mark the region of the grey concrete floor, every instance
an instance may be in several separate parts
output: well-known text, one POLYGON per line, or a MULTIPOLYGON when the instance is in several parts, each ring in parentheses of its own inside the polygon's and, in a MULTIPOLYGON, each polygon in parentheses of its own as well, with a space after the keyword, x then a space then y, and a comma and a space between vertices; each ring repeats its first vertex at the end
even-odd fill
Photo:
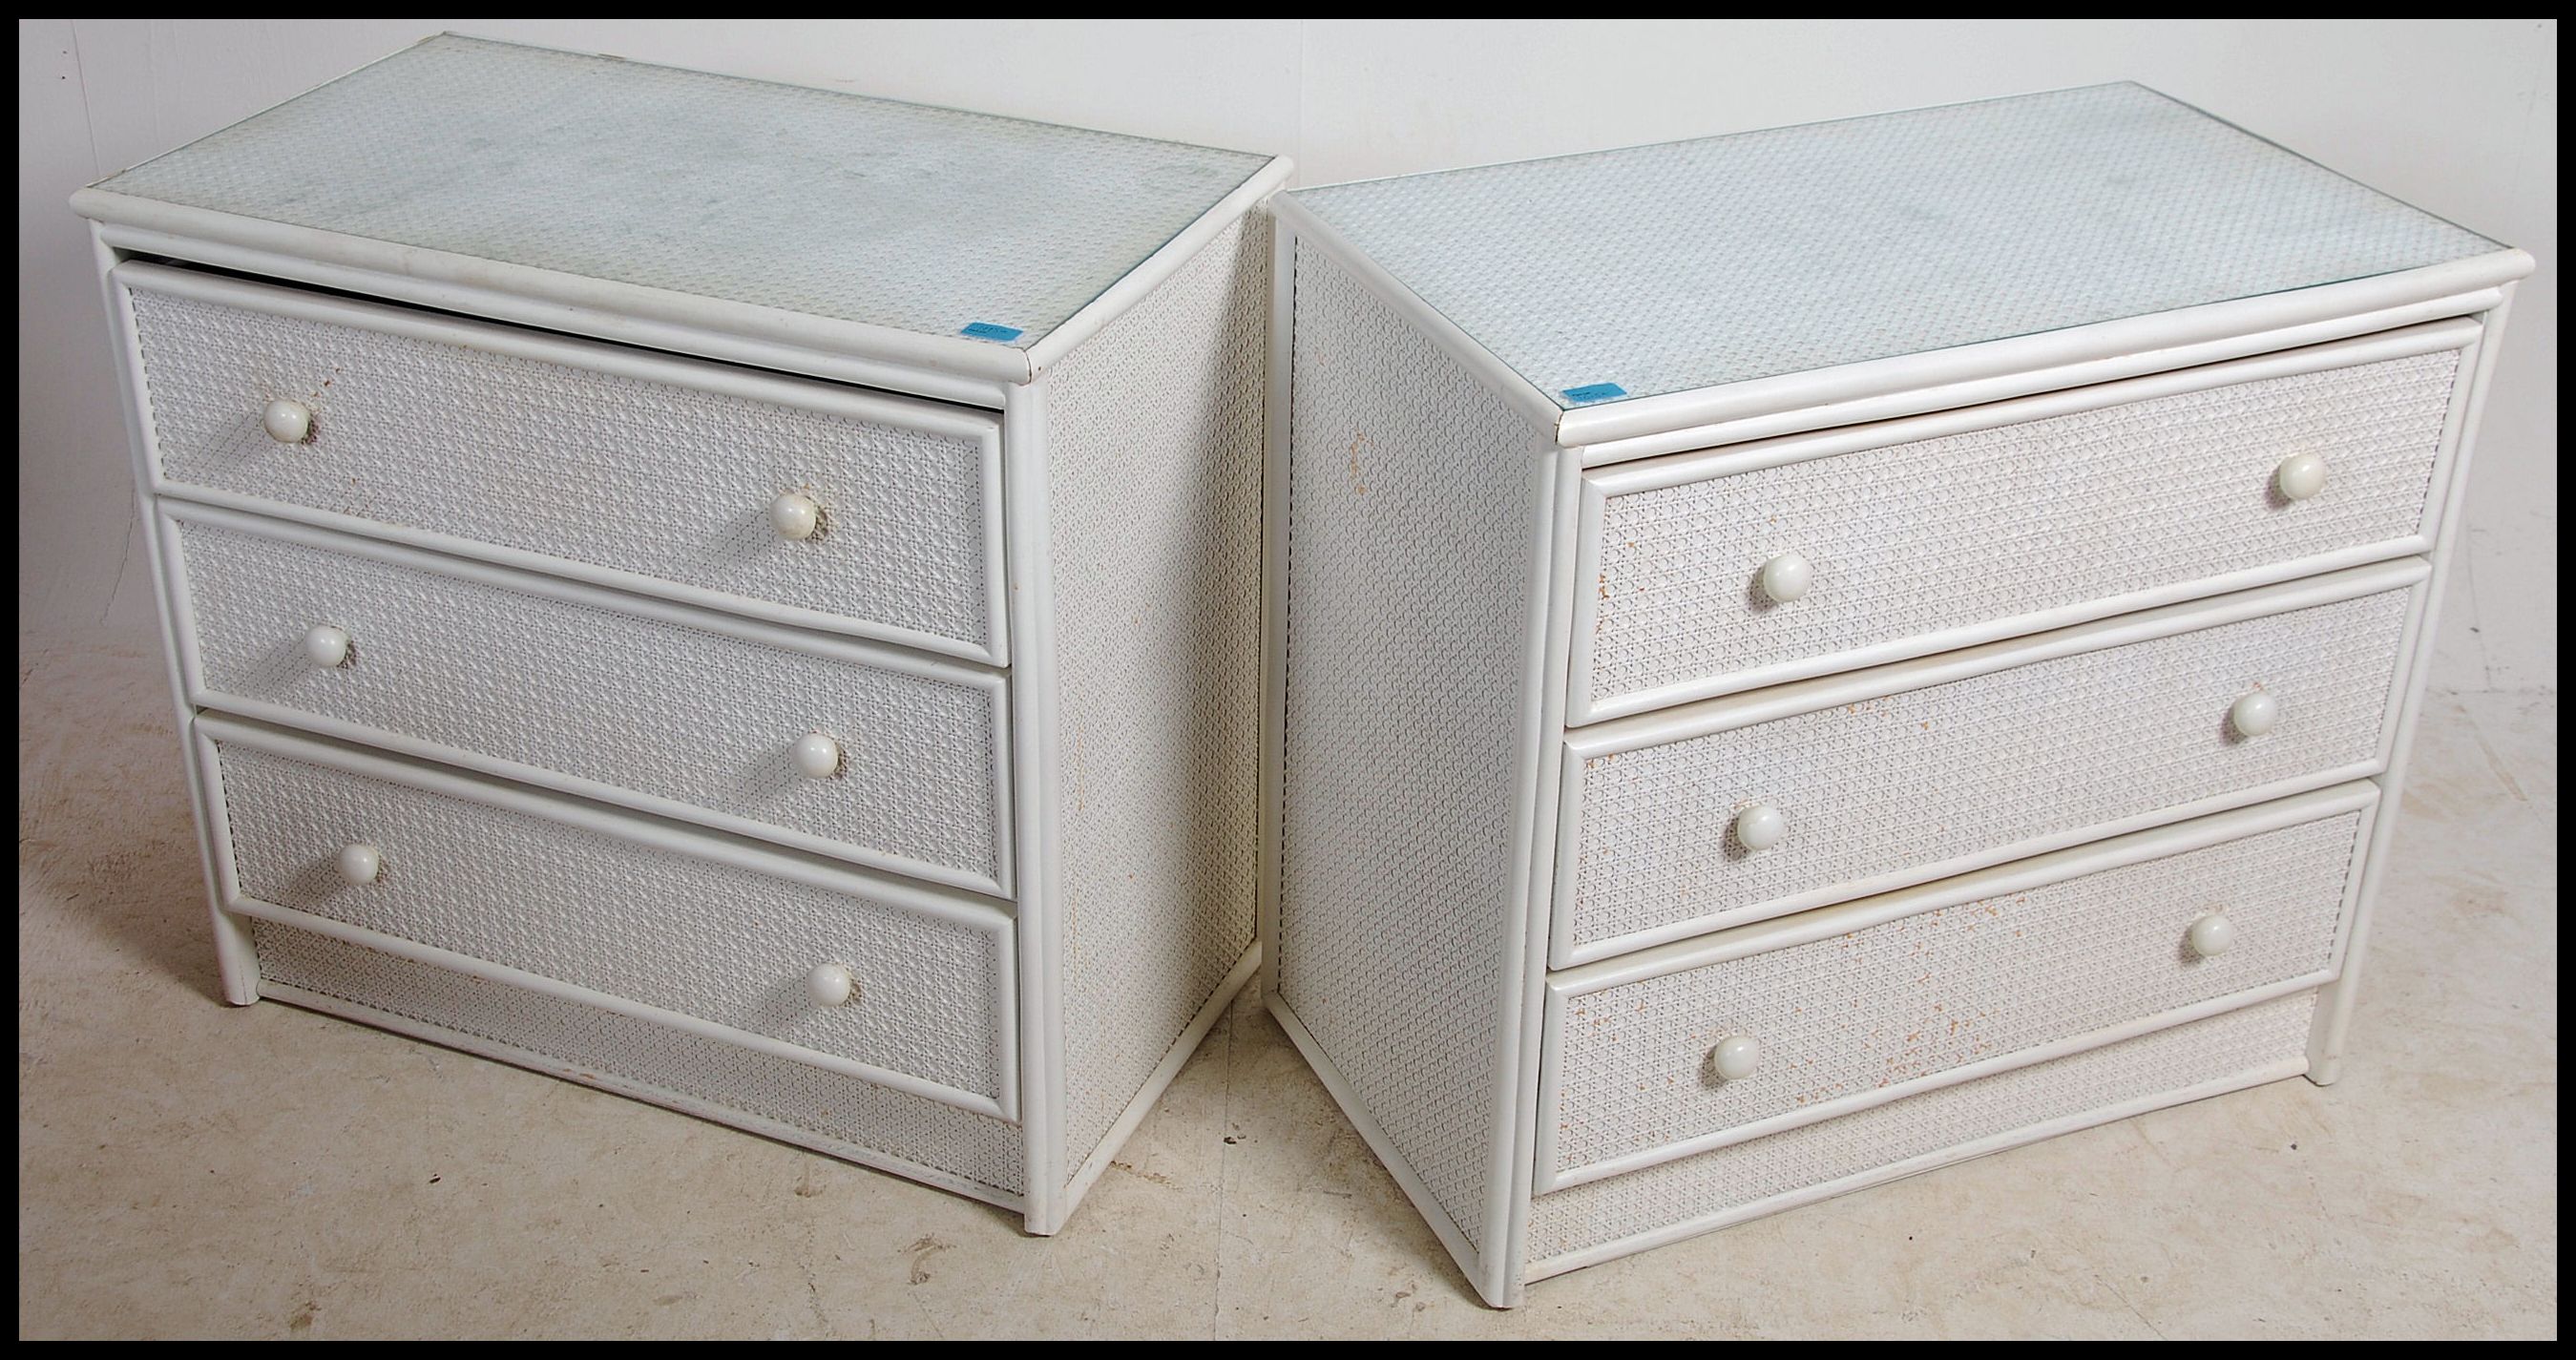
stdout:
POLYGON ((2554 1336, 2557 1324, 2555 696, 2437 696, 2424 721, 2347 1078, 2328 1090, 2295 1080, 2141 1117, 1807 1208, 1535 1285, 1523 1310, 1486 1310, 1265 1014, 1237 1005, 1059 1238, 1029 1239, 1006 1212, 726 1128, 282 1005, 220 1005, 161 666, 145 634, 21 642, 19 1322, 22 1337, 750 1336, 755 1337, 1867 1337, 2554 1336))

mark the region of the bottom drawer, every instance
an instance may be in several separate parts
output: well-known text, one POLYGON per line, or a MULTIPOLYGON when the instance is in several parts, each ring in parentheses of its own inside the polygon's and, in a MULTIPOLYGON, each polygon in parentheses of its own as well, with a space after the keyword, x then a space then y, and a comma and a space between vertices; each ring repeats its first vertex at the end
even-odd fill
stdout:
POLYGON ((1539 1193, 1754 1138, 2315 986, 2332 977, 2341 922, 2355 893, 2377 788, 2358 782, 2160 828, 1557 973, 1548 980, 1536 1189, 1539 1193))
POLYGON ((2151 1110, 2303 1073, 2316 995, 2305 992, 2241 1010, 1540 1197, 1530 1207, 1527 1279, 1550 1276, 1834 1195, 2151 1110))
POLYGON ((197 720, 225 903, 232 910, 527 986, 1008 1119, 1016 1113, 1013 925, 997 908, 536 790, 208 716, 197 720), (849 985, 838 1005, 817 1001, 808 984, 818 968, 838 968, 849 985))
POLYGON ((321 1010, 752 1130, 861 1163, 877 1165, 1016 1209, 1026 1182, 1018 1130, 1008 1123, 925 1098, 570 1000, 478 978, 268 921, 252 923, 264 996, 321 1010))

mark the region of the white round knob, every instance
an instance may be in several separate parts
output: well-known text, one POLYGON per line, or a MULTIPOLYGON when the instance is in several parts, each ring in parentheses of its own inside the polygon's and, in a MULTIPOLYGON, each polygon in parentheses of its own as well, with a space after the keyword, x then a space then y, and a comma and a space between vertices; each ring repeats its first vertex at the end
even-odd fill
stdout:
POLYGON ((779 536, 792 541, 803 541, 812 537, 822 525, 823 515, 822 506, 812 498, 800 492, 789 492, 778 497, 769 508, 770 521, 779 536))
POLYGON ((1725 1080, 1732 1081, 1749 1078, 1757 1070, 1760 1054, 1760 1043, 1754 1036, 1739 1034, 1728 1037, 1717 1044, 1712 1054, 1712 1065, 1718 1076, 1725 1080))
POLYGON ((2315 496, 2323 490, 2327 480, 2327 466, 2322 457, 2314 453, 2300 453, 2283 460, 2276 469, 2274 480, 2278 491, 2288 501, 2301 501, 2315 496))
POLYGON ((354 885, 366 885, 376 882, 381 872, 381 853, 373 844, 353 843, 343 847, 338 857, 339 872, 346 881, 354 885))
POLYGON ((2215 957, 2228 951, 2234 943, 2233 926, 2223 914, 2211 913, 2197 918, 2189 925, 2186 935, 2187 943, 2193 954, 2204 958, 2215 957))
POLYGON ((2272 730, 2277 724, 2280 706, 2278 700, 2268 692, 2258 689, 2244 694, 2231 705, 2228 716, 2231 728, 2246 737, 2258 737, 2272 730))
POLYGON ((262 411, 262 427, 271 438, 283 444, 301 444, 311 433, 312 413, 310 408, 299 402, 282 398, 268 402, 262 411))
POLYGON ((317 624, 308 631, 303 640, 304 655, 314 667, 325 669, 337 668, 347 663, 351 648, 351 638, 345 630, 331 624, 317 624))
POLYGON ((844 757, 842 745, 832 736, 819 732, 813 732, 797 739, 791 751, 793 761, 798 771, 807 777, 820 780, 833 777, 841 772, 844 757))
POLYGON ((1786 835, 1785 817, 1778 809, 1766 804, 1758 804, 1740 811, 1734 822, 1734 834, 1739 844, 1749 851, 1764 851, 1780 843, 1786 835))
POLYGON ((1807 559, 1797 553, 1785 553, 1768 560, 1760 570, 1757 583, 1763 595, 1774 602, 1785 603, 1796 601, 1807 593, 1813 581, 1813 568, 1807 559))
POLYGON ((813 968, 807 977, 809 996, 817 1007, 836 1007, 848 1004, 856 995, 856 982, 849 968, 839 963, 824 963, 813 968))

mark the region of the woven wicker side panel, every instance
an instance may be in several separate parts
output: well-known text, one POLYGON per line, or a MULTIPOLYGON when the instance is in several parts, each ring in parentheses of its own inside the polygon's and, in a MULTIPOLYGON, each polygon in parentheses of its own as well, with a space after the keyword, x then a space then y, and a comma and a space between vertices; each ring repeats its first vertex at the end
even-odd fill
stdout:
POLYGON ((1803 1127, 1540 1197, 1534 1204, 1528 1239, 1530 1260, 1540 1261, 1995 1136, 2135 1100, 2224 1079, 2303 1056, 2315 1000, 2312 993, 2303 994, 1803 1127))
POLYGON ((1006 1073, 997 1019, 1001 989, 1011 984, 994 932, 667 849, 650 848, 586 829, 228 744, 219 756, 228 835, 243 892, 255 898, 998 1098, 1006 1073), (806 972, 827 961, 843 963, 858 980, 858 1000, 845 1007, 816 1007, 806 994, 806 972), (385 857, 378 881, 353 887, 337 873, 336 856, 347 843, 373 843, 385 857))
POLYGON ((1049 524, 1056 652, 1066 1089, 1064 1175, 1077 1170, 1252 942, 1260 647, 1260 513, 1269 237, 1266 215, 1237 222, 1137 307, 1073 352, 1048 377, 1049 524))
POLYGON ((1843 935, 1603 990, 1567 1001, 1557 1110, 1557 1166, 1580 1167, 1906 1082, 2327 969, 2361 817, 2352 813, 1889 921, 1843 935), (1749 1081, 1717 1081, 1706 1067, 1712 1045, 1737 1032, 1760 1038, 1761 1070, 1749 1081), (2192 920, 2222 910, 2237 928, 2237 946, 2214 958, 2195 957, 2182 944, 2192 920))
POLYGON ((1800 894, 1852 897, 1843 886, 2371 759, 2378 749, 2411 591, 2393 591, 2055 659, 1585 762, 1574 936, 1589 943, 1701 916, 1753 921, 1800 894), (1738 808, 1754 802, 1777 806, 1789 822, 1787 839, 1761 854, 1746 854, 1727 829, 1738 808), (2260 686, 2280 696, 2282 720, 2272 733, 2247 741, 2228 730, 2226 713, 2237 696, 2260 686))
POLYGON ((1295 299, 1286 764, 1278 988, 1464 1236, 1480 1246, 1496 1118, 1497 1043, 1504 1013, 1516 763, 1527 647, 1525 605, 1534 564, 1534 431, 1332 263, 1301 247, 1295 299))
POLYGON ((183 560, 204 679, 209 688, 973 874, 993 877, 998 867, 996 705, 986 689, 836 660, 654 619, 198 523, 182 523, 183 560), (814 781, 790 765, 789 745, 814 729, 835 734, 849 756, 841 777, 814 781), (323 621, 343 627, 354 641, 353 664, 317 671, 300 654, 304 630, 323 621))
POLYGON ((732 1109, 947 1172, 1012 1195, 1021 1194, 1025 1182, 1017 1128, 956 1107, 569 1001, 447 971, 271 923, 255 922, 254 928, 263 978, 732 1109))
POLYGON ((131 296, 162 471, 171 480, 459 537, 983 645, 988 639, 983 454, 972 441, 484 351, 137 290, 131 296), (772 498, 803 487, 830 510, 831 532, 801 544, 780 539, 765 519, 772 498), (304 445, 280 446, 260 426, 265 403, 284 396, 314 410, 313 436, 304 445))
POLYGON ((2452 350, 2346 368, 2262 380, 1818 459, 1607 499, 1591 674, 1596 699, 1860 648, 2409 536, 2419 531, 2461 352, 2452 350), (1759 600, 1751 582, 1769 557, 1794 550, 1815 565, 1816 586, 1792 605, 1759 600), (2296 451, 2322 455, 2332 472, 2328 491, 2304 503, 2281 500, 2270 482, 2277 463, 2296 451))

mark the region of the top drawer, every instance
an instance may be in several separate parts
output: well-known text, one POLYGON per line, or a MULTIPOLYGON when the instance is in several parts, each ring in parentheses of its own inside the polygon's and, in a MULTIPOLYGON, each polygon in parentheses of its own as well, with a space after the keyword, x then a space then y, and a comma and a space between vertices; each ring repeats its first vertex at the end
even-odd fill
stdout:
POLYGON ((893 641, 994 664, 1003 664, 998 423, 987 413, 152 264, 125 263, 113 272, 131 322, 154 489, 831 631, 893 641), (787 540, 770 522, 771 502, 793 491, 822 507, 820 532, 787 540), (291 410, 278 439, 263 423, 271 403, 293 403, 310 416, 300 440, 291 410))
POLYGON ((1653 460, 1585 475, 1568 721, 1575 724, 2084 621, 2136 609, 2426 550, 2439 507, 2433 500, 2462 365, 2481 328, 2455 319, 2354 340, 1965 410, 1653 460), (1785 600, 1765 591, 1766 566, 1785 558, 1773 579, 1785 600))

